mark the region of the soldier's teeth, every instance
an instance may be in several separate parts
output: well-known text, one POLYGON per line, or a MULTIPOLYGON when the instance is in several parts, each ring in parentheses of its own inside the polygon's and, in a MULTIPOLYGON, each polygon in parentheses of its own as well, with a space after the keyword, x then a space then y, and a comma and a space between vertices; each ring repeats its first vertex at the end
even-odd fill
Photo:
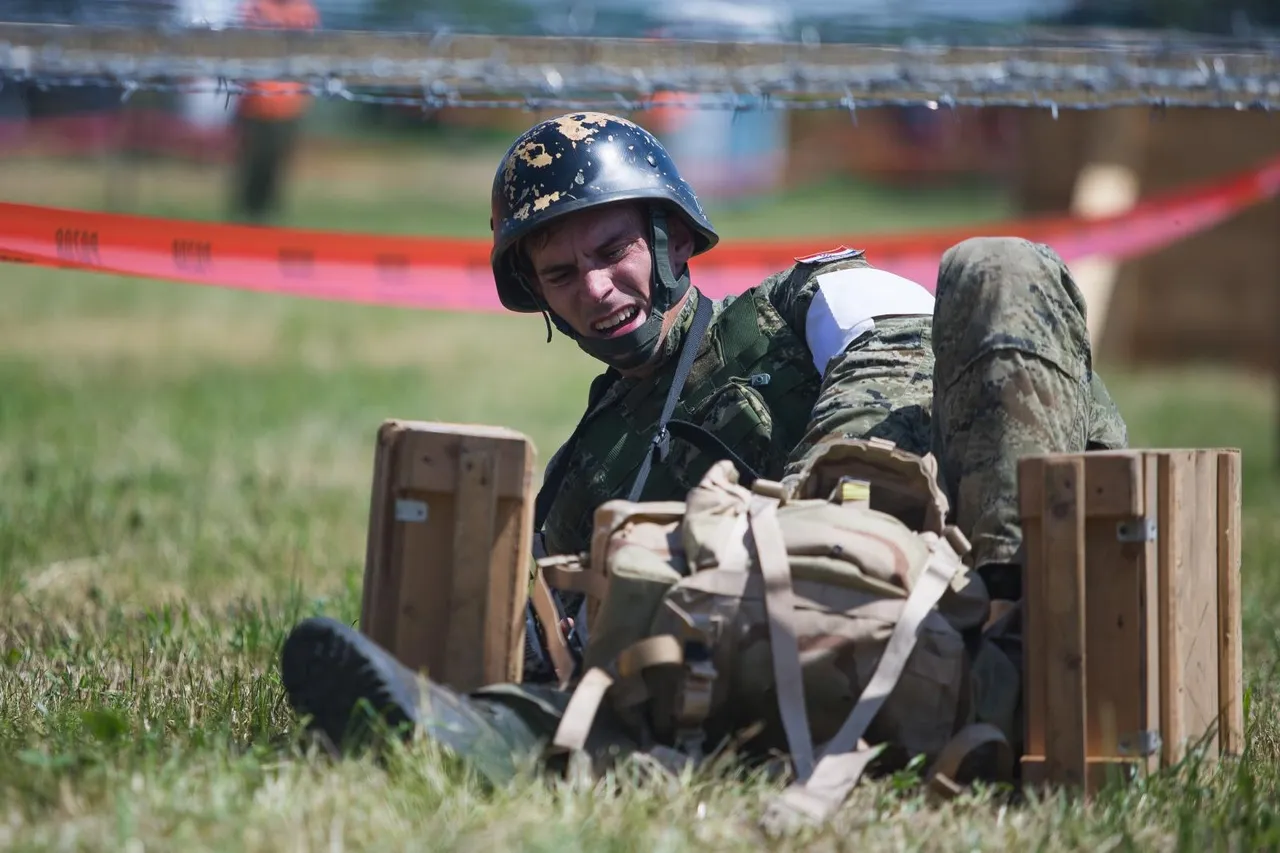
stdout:
POLYGON ((625 310, 616 321, 612 322, 605 321, 595 324, 598 331, 605 332, 609 331, 632 320, 635 316, 638 309, 633 307, 625 310))

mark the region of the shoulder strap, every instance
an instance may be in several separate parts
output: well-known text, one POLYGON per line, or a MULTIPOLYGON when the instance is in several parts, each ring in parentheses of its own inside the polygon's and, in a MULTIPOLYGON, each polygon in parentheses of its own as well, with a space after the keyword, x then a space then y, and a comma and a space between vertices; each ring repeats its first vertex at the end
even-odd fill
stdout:
MULTIPOLYGON (((633 483, 628 500, 637 501, 649 476, 655 453, 662 462, 668 454, 671 418, 711 319, 712 309, 711 300, 694 291, 698 303, 693 321, 684 341, 670 388, 649 450, 633 483)), ((594 405, 619 376, 612 368, 606 375, 607 381, 592 389, 586 412, 547 473, 535 501, 534 520, 534 555, 537 560, 547 556, 542 530, 551 506, 562 485, 568 462, 594 405)), ((709 437, 724 449, 716 452, 728 452, 723 444, 708 433, 709 437)), ((730 453, 736 464, 740 461, 730 453)))
POLYGON ((661 461, 665 461, 669 451, 669 424, 711 318, 712 310, 711 300, 694 291, 695 295, 699 300, 693 321, 685 339, 666 400, 655 433, 630 491, 628 501, 638 501, 649 476, 655 456, 661 461))
MULTIPOLYGON (((698 300, 693 321, 682 345, 680 356, 655 434, 631 489, 629 500, 637 501, 650 473, 655 454, 664 462, 669 450, 669 423, 711 319, 713 302, 696 291, 692 292, 698 300)), ((548 471, 535 501, 533 532, 533 556, 537 561, 547 557, 543 527, 555 497, 560 491, 572 453, 596 403, 619 375, 611 369, 606 375, 607 380, 593 387, 586 412, 548 471)), ((526 630, 525 656, 526 660, 526 679, 544 680, 554 677, 554 671, 537 637, 536 625, 540 621, 531 601, 527 601, 525 610, 526 630)), ((585 596, 578 609, 570 648, 576 663, 580 663, 586 636, 586 601, 585 596)), ((558 620, 561 616, 559 596, 553 595, 558 620)), ((547 632, 559 630, 557 625, 543 625, 547 632)))

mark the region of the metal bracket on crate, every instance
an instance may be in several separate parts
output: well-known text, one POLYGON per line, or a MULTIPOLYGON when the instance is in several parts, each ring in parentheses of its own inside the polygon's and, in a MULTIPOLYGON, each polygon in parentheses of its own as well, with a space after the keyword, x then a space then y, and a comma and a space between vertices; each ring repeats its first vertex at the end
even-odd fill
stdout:
POLYGON ((406 522, 425 522, 428 516, 428 508, 425 501, 409 499, 396 499, 395 504, 395 517, 397 521, 406 522))
POLYGON ((1129 756, 1148 757, 1157 753, 1163 747, 1163 741, 1159 731, 1144 730, 1121 736, 1118 740, 1118 751, 1123 755, 1129 756))
POLYGON ((1117 540, 1124 543, 1136 543, 1154 541, 1157 537, 1158 525, 1154 518, 1144 516, 1139 518, 1122 521, 1117 524, 1117 540))

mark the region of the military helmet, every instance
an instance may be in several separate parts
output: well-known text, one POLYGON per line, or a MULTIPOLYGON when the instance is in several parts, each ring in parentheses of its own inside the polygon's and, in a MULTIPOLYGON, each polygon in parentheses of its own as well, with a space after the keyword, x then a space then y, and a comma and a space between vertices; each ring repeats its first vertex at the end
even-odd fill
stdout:
POLYGON ((648 200, 673 206, 695 235, 694 255, 712 248, 719 239, 691 186, 684 180, 664 147, 650 132, 623 118, 601 112, 574 112, 541 122, 522 134, 509 148, 494 177, 491 194, 492 269, 501 304, 509 310, 530 313, 542 311, 525 281, 513 250, 520 239, 551 220, 579 210, 626 200, 648 200))

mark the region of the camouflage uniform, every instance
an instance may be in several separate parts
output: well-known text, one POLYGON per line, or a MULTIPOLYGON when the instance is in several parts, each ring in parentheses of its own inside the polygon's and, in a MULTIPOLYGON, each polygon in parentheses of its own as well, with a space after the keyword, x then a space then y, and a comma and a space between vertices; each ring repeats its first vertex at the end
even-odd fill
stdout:
MULTIPOLYGON (((737 300, 756 300, 759 326, 770 338, 767 352, 748 358, 753 376, 769 376, 769 383, 755 388, 740 375, 712 388, 696 368, 684 390, 682 415, 716 433, 762 476, 773 478, 795 471, 824 440, 881 436, 912 452, 936 454, 957 524, 973 541, 975 568, 1014 563, 1020 542, 1016 500, 1016 461, 1021 455, 1125 446, 1125 425, 1092 365, 1083 298, 1062 261, 1049 248, 1019 239, 981 238, 962 242, 944 254, 937 283, 935 315, 882 318, 829 364, 825 377, 819 377, 804 346, 806 314, 820 273, 871 266, 862 255, 822 265, 795 265, 742 295, 719 303, 698 361, 710 360, 720 343, 714 332, 737 300)), ((590 540, 591 510, 607 499, 624 496, 621 487, 646 451, 675 361, 669 357, 661 372, 643 380, 600 377, 587 421, 602 422, 609 409, 654 413, 650 423, 631 416, 626 434, 580 443, 568 465, 565 483, 546 520, 549 553, 585 551, 590 540)), ((656 466, 642 497, 646 500, 682 499, 713 461, 694 448, 675 441, 663 475, 656 466)), ((693 310, 691 299, 666 347, 674 353, 693 310)))
MULTIPOLYGON (((875 330, 855 340, 831 365, 816 391, 801 439, 789 452, 755 452, 749 460, 761 470, 793 472, 821 442, 846 437, 884 437, 913 452, 937 454, 957 524, 973 539, 975 567, 1001 567, 1015 562, 1020 541, 1016 497, 1016 459, 1025 454, 1125 447, 1126 426, 1092 366, 1083 299, 1064 263, 1049 248, 1019 239, 977 237, 954 246, 941 259, 935 315, 877 318, 875 330)), ((517 713, 493 716, 502 743, 517 752, 534 749, 551 738, 569 696, 548 685, 494 685, 472 694, 481 703, 517 713)), ((804 340, 804 319, 818 273, 869 265, 863 257, 824 266, 793 267, 756 287, 799 339, 804 340)), ((999 719, 1006 730, 1018 729, 1016 648, 1006 660, 985 650, 974 662, 974 678, 1001 682, 980 701, 979 718, 999 719)), ((660 397, 664 389, 659 377, 644 381, 616 381, 591 409, 598 413, 645 388, 660 397)), ((589 752, 628 751, 636 747, 604 719, 593 728, 589 752)), ((687 448, 679 463, 701 473, 709 463, 687 448)), ((576 462, 577 472, 601 479, 600 458, 576 462)), ((741 412, 707 411, 707 425, 731 423, 741 412)), ((786 357, 816 373, 805 352, 785 351, 786 357)), ((645 498, 683 498, 683 494, 646 493, 645 498)), ((716 306, 718 319, 732 301, 716 306)), ((502 749, 488 754, 491 767, 502 749)), ((582 542, 562 540, 558 544, 576 546, 582 542)))
MULTIPOLYGON (((1049 248, 1009 237, 966 240, 944 254, 932 314, 882 316, 818 371, 805 326, 823 274, 872 266, 860 253, 838 253, 795 264, 740 295, 716 303, 673 414, 676 421, 703 427, 760 476, 776 480, 796 471, 822 443, 842 438, 883 437, 914 453, 935 453, 956 524, 973 541, 973 563, 994 598, 1019 598, 1016 460, 1027 454, 1124 447, 1126 429, 1100 378, 1093 373, 1083 299, 1064 264, 1049 248)), ((703 296, 691 287, 687 271, 669 268, 667 215, 679 215, 695 237, 695 254, 709 250, 718 240, 697 199, 657 140, 633 123, 603 114, 575 113, 540 124, 517 140, 494 179, 494 279, 504 307, 521 313, 548 312, 548 320, 610 368, 593 382, 583 420, 548 468, 542 543, 549 554, 587 551, 595 508, 607 500, 628 496, 649 453, 682 349, 703 296), (526 279, 517 241, 564 212, 636 198, 648 200, 653 275, 651 312, 639 328, 617 338, 582 337, 548 311, 526 279), (618 371, 647 362, 657 352, 659 368, 644 378, 626 378, 618 371), (665 341, 658 332, 672 310, 679 313, 665 341)), ((536 749, 552 736, 570 696, 545 683, 497 684, 463 698, 406 670, 351 627, 323 619, 303 621, 284 644, 282 675, 295 709, 320 716, 323 728, 336 738, 358 698, 411 719, 496 781, 509 776, 515 754, 536 749), (413 700, 419 686, 428 690, 430 710, 413 700)), ((977 716, 1011 733, 1017 726, 1019 659, 1016 620, 1007 634, 989 632, 972 650, 977 716)), ((645 481, 639 500, 683 499, 717 458, 674 438, 645 481)), ((586 746, 591 753, 635 747, 610 720, 607 702, 586 746)), ((837 285, 838 298, 856 302, 856 282, 837 285)))

